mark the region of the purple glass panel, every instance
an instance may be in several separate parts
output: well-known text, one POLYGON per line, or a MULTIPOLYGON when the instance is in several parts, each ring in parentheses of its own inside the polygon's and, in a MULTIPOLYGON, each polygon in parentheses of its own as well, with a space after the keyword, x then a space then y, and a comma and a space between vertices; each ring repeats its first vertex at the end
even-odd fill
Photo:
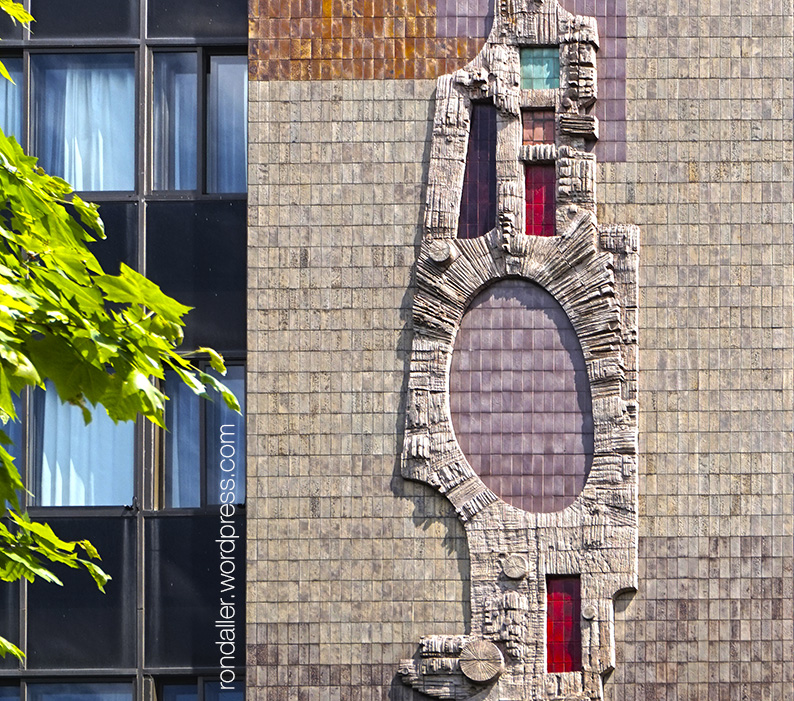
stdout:
POLYGON ((459 238, 472 238, 484 235, 496 225, 496 109, 493 104, 483 103, 475 103, 472 110, 471 126, 461 202, 458 235, 459 238))
POLYGON ((552 512, 568 507, 582 490, 593 459, 593 425, 590 390, 584 358, 578 338, 566 314, 552 296, 536 284, 521 280, 504 280, 480 292, 464 316, 455 343, 450 372, 450 404, 453 426, 460 446, 471 465, 489 488, 510 504, 530 512, 552 512))
POLYGON ((494 13, 494 0, 469 0, 465 2, 458 0, 437 0, 436 5, 437 27, 437 36, 442 37, 462 36, 485 39, 490 32, 493 23, 494 13))

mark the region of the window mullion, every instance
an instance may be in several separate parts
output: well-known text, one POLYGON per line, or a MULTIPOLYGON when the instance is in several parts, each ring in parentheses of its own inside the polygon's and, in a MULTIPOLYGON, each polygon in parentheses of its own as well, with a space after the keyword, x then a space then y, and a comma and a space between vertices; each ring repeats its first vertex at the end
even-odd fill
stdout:
POLYGON ((197 132, 197 188, 199 197, 207 192, 207 171, 206 156, 207 126, 207 100, 206 96, 208 68, 208 58, 203 48, 199 47, 197 51, 198 64, 197 79, 197 103, 198 109, 197 132))

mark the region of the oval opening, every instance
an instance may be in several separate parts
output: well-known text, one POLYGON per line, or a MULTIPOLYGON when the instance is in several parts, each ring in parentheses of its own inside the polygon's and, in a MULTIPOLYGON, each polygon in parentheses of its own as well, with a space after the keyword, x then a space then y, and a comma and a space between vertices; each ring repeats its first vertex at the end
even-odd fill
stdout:
POLYGON ((571 505, 583 488, 593 459, 593 423, 590 387, 582 349, 572 324, 558 302, 540 286, 524 280, 509 279, 498 282, 479 293, 462 319, 453 350, 449 383, 451 418, 459 445, 474 470, 494 493, 511 505, 532 512, 554 512, 571 505))

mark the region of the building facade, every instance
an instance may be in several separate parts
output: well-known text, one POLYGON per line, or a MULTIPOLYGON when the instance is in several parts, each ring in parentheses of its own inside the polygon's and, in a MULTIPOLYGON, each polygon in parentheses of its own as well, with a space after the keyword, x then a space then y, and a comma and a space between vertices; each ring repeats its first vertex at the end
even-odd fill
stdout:
POLYGON ((226 0, 72 0, 68 12, 51 0, 27 0, 37 22, 32 33, 3 26, 2 57, 18 84, 0 93, 2 127, 102 208, 109 239, 95 250, 105 266, 128 262, 192 307, 186 343, 225 351, 234 387, 246 396, 246 431, 240 419, 174 391, 166 435, 145 426, 113 427, 98 415, 89 434, 44 391, 23 398, 28 418, 15 437, 32 492, 29 509, 67 537, 91 537, 114 579, 105 597, 84 577, 64 575, 64 589, 24 584, 2 589, 1 630, 27 652, 26 662, 0 661, 0 698, 18 701, 237 701, 243 697, 272 701, 465 699, 793 699, 794 691, 794 526, 793 393, 794 151, 792 145, 794 10, 791 0, 251 0, 226 0), (229 485, 218 465, 244 454, 229 485))
MULTIPOLYGON (((476 71, 490 43, 507 44, 505 22, 522 27, 517 46, 555 48, 563 65, 572 36, 531 31, 528 18, 553 11, 551 0, 282 3, 259 0, 250 6, 248 684, 252 697, 274 699, 562 698, 685 699, 791 698, 794 621, 792 445, 792 7, 790 2, 561 0, 559 12, 594 18, 597 29, 597 104, 576 112, 597 119, 599 141, 584 138, 581 150, 595 158, 593 207, 600 227, 639 226, 636 405, 638 411, 636 583, 614 597, 614 657, 568 661, 578 672, 554 671, 555 644, 572 645, 577 625, 584 640, 605 611, 586 612, 586 571, 568 566, 550 574, 580 574, 580 607, 567 623, 551 620, 556 583, 547 581, 528 604, 482 609, 483 563, 463 507, 474 492, 455 502, 456 476, 435 477, 434 441, 405 445, 425 415, 449 428, 464 465, 499 499, 481 508, 506 503, 532 513, 571 511, 571 504, 543 505, 543 480, 512 480, 515 450, 507 447, 504 403, 517 401, 489 387, 486 409, 483 373, 510 370, 504 353, 478 376, 458 342, 467 324, 488 343, 505 344, 506 331, 536 329, 521 314, 499 306, 500 292, 476 300, 455 272, 478 245, 491 245, 513 225, 518 239, 543 232, 543 200, 532 199, 539 220, 521 208, 550 182, 530 185, 515 171, 514 203, 504 209, 506 170, 530 163, 505 150, 505 139, 543 142, 544 126, 537 112, 527 134, 509 136, 517 109, 499 101, 497 90, 466 91, 516 76, 515 68, 476 71), (445 309, 416 307, 445 284, 461 304, 440 355, 417 356, 417 342, 448 321, 445 309), (535 648, 538 685, 506 686, 517 664, 510 624, 535 648), (439 121, 451 81, 468 82, 454 94, 481 104, 460 120, 439 121), (417 366, 439 369, 438 402, 417 400, 417 366), (432 190, 439 158, 446 158, 446 195, 432 190), (577 687, 545 681, 585 678, 590 672, 603 683, 577 687), (460 670, 473 661, 486 677, 478 682, 460 670), (475 321, 489 317, 511 320, 506 328, 475 321), (483 115, 496 109, 496 135, 483 115), (475 638, 498 649, 479 646, 460 657, 475 638), (430 240, 445 243, 431 256, 430 240), (473 240, 459 220, 472 223, 473 240)), ((506 558, 525 547, 495 537, 486 550, 500 561, 485 572, 505 590, 525 565, 506 558)), ((555 109, 552 141, 561 155, 565 94, 557 104, 524 91, 565 88, 525 85, 518 95, 518 109, 555 109)), ((541 423, 524 452, 547 454, 548 424, 541 423)), ((558 238, 567 233, 558 206, 550 218, 558 238)), ((565 185, 559 163, 550 180, 558 198, 565 185)), ((514 271, 509 277, 538 280, 539 271, 514 271)), ((591 391, 598 378, 585 348, 591 391)), ((540 555, 527 558, 526 567, 549 561, 540 555)), ((569 306, 552 291, 580 333, 569 306)))

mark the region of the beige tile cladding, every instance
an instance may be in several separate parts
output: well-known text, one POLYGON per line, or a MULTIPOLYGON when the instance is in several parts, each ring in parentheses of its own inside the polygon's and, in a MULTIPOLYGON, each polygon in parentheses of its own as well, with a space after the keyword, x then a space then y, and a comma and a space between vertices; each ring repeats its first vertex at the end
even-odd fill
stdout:
POLYGON ((794 238, 792 191, 792 4, 789 0, 743 1, 648 0, 628 2, 627 117, 627 162, 599 166, 600 222, 634 222, 642 226, 640 269, 640 490, 639 593, 618 603, 616 633, 617 664, 605 694, 612 701, 794 699, 793 512, 792 465, 792 249, 794 238))
POLYGON ((257 666, 247 679, 262 700, 325 699, 383 700, 395 684, 394 700, 414 698, 395 676, 400 659, 413 654, 420 636, 429 632, 456 634, 466 629, 469 575, 465 535, 448 502, 425 486, 403 480, 398 471, 404 421, 403 396, 411 338, 409 326, 412 268, 420 232, 420 206, 435 81, 251 83, 251 188, 249 433, 250 437, 248 660, 257 666))
MULTIPOLYGON (((640 591, 617 602, 617 668, 605 687, 612 701, 794 699, 794 544, 792 319, 794 252, 792 153, 792 1, 628 1, 627 162, 599 165, 600 222, 633 222, 642 226, 640 341, 640 591)), ((398 473, 413 261, 417 242, 434 82, 344 81, 340 83, 252 83, 250 415, 249 590, 249 683, 266 701, 420 699, 394 678, 401 657, 414 653, 419 634, 461 632, 466 616, 468 570, 464 535, 444 499, 398 473)))

